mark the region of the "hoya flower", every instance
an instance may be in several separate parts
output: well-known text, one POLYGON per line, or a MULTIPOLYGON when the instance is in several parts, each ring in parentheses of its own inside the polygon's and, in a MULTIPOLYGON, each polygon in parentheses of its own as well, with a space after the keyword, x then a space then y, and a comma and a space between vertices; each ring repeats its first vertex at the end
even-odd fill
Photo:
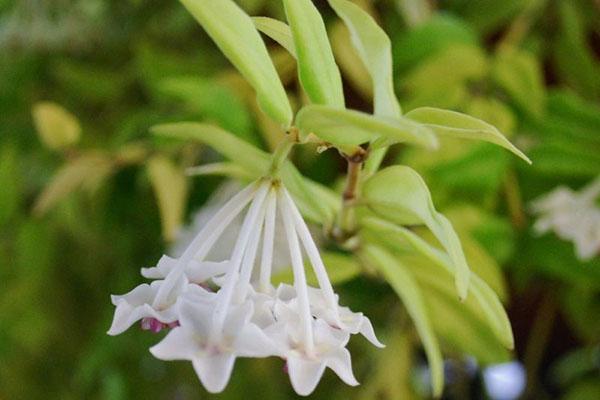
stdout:
POLYGON ((229 379, 237 356, 248 357, 265 357, 277 354, 273 346, 272 341, 255 325, 249 322, 252 314, 252 303, 248 302, 232 307, 227 313, 221 327, 216 327, 220 322, 214 318, 214 304, 210 302, 204 302, 184 300, 179 304, 179 326, 173 329, 161 342, 150 349, 151 353, 156 357, 163 360, 190 360, 199 378, 207 390, 214 393, 222 391, 225 387, 229 379))
POLYGON ((531 210, 539 216, 534 225, 534 229, 539 235, 552 231, 563 240, 568 240, 574 243, 577 257, 583 261, 593 258, 600 252, 600 208, 597 203, 600 195, 600 177, 578 192, 562 186, 555 189, 551 192, 535 200, 531 205, 531 210))
POLYGON ((277 356, 285 360, 292 385, 298 394, 307 395, 313 391, 326 368, 330 368, 347 384, 358 385, 352 371, 351 358, 346 346, 351 335, 360 333, 377 346, 383 346, 376 338, 370 321, 362 314, 340 306, 317 247, 305 222, 290 195, 278 179, 264 178, 249 185, 225 204, 207 223, 178 258, 163 256, 155 267, 142 269, 142 276, 155 281, 140 286, 126 295, 112 298, 117 307, 110 334, 119 334, 141 318, 143 328, 156 331, 166 327, 171 331, 149 351, 156 357, 165 360, 187 360, 191 362, 200 380, 209 392, 220 392, 225 388, 230 378, 236 358, 277 356), (275 288, 271 282, 275 253, 285 251, 292 267, 294 280, 293 285, 282 284, 275 288), (224 232, 242 216, 242 222, 229 253, 221 254, 221 259, 216 259, 214 249, 219 244, 224 232), (317 278, 319 288, 309 287, 306 280, 304 253, 317 278))

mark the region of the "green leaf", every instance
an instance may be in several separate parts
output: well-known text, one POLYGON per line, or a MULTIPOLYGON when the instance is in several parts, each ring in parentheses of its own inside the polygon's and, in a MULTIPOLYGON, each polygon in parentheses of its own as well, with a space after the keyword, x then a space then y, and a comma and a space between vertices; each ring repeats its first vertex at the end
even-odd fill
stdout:
MULTIPOLYGON (((337 252, 322 252, 321 255, 323 262, 326 267, 329 278, 332 284, 341 284, 350 280, 360 275, 361 271, 361 266, 354 257, 337 252)), ((294 278, 291 267, 285 269, 273 276, 272 283, 276 285, 280 283, 293 283, 294 278)), ((308 266, 306 269, 306 278, 309 285, 317 286, 318 282, 313 269, 308 266)))
MULTIPOLYGON (((435 148, 437 144, 437 139, 431 131, 422 125, 401 117, 397 118, 380 117, 353 110, 342 110, 327 106, 309 105, 299 111, 296 118, 296 124, 305 137, 312 132, 324 141, 332 144, 348 154, 352 154, 360 145, 380 138, 384 140, 379 147, 399 142, 406 142, 431 148, 435 148)), ((375 144, 372 148, 378 148, 375 144)))
POLYGON ((368 70, 374 87, 374 115, 397 117, 401 116, 401 108, 394 92, 391 47, 391 42, 387 35, 377 24, 370 15, 358 6, 346 0, 329 0, 329 4, 344 21, 350 32, 352 41, 363 63, 368 70))
POLYGON ((340 72, 335 62, 323 20, 311 0, 283 0, 286 14, 292 33, 298 61, 298 70, 300 81, 310 100, 316 104, 324 104, 339 108, 344 108, 345 102, 340 72))
POLYGON ((180 0, 183 4, 203 27, 223 52, 257 92, 257 99, 262 110, 276 121, 285 126, 290 125, 292 118, 292 111, 285 91, 270 59, 266 48, 250 17, 246 14, 232 0, 180 0))
POLYGON ((409 268, 400 262, 388 252, 381 248, 373 245, 367 245, 364 250, 364 255, 371 263, 375 267, 380 271, 386 280, 398 295, 402 301, 413 321, 421 339, 430 365, 432 380, 432 385, 434 396, 439 397, 442 392, 444 383, 443 364, 443 359, 436 336, 435 336, 430 319, 430 315, 426 308, 424 301, 423 294, 412 274, 409 268))
POLYGON ((410 224, 423 223, 430 229, 447 252, 455 267, 455 282, 459 297, 464 300, 467 295, 470 279, 470 271, 458 237, 451 224, 447 218, 435 210, 428 188, 420 176, 411 168, 403 166, 392 166, 379 171, 364 183, 362 196, 368 206, 379 215, 400 224, 410 224))
POLYGON ((558 11, 560 31, 555 40, 553 59, 559 79, 564 81, 579 93, 588 98, 597 100, 600 96, 600 68, 593 51, 588 44, 588 34, 585 30, 583 18, 578 12, 575 3, 563 1, 558 4, 558 11))
POLYGON ((241 137, 247 141, 258 144, 259 140, 253 130, 252 118, 248 109, 239 95, 230 88, 218 81, 195 76, 178 76, 164 79, 158 82, 157 89, 162 96, 182 101, 187 109, 200 114, 204 119, 217 124, 241 137))
MULTIPOLYGON (((264 176, 270 165, 271 155, 255 147, 232 134, 216 126, 208 124, 188 122, 175 123, 158 125, 151 128, 151 132, 157 135, 184 140, 193 140, 210 146, 225 157, 246 170, 248 176, 257 179, 264 176)), ((332 221, 339 203, 335 194, 329 189, 302 176, 290 161, 286 161, 282 167, 281 176, 283 181, 294 197, 302 213, 310 220, 327 225, 332 221)))
POLYGON ((541 116, 545 110, 546 95, 541 67, 537 59, 531 54, 525 51, 514 49, 505 49, 498 54, 492 69, 492 76, 496 83, 503 89, 519 108, 534 116, 541 116))
POLYGON ((182 170, 169 159, 161 155, 157 155, 148 160, 146 165, 149 178, 155 193, 157 200, 161 218, 163 237, 169 242, 174 240, 182 224, 185 212, 188 190, 187 183, 182 170))
POLYGON ((252 17, 254 24, 258 30, 266 35, 282 46, 284 48, 295 58, 297 57, 292 35, 290 28, 286 23, 269 17, 252 17))
POLYGON ((448 14, 442 13, 435 13, 431 18, 422 24, 409 30, 403 31, 401 36, 395 37, 392 42, 394 49, 393 53, 394 57, 394 65, 398 70, 403 72, 442 50, 457 44, 476 46, 478 41, 477 36, 470 25, 459 19, 448 14))
MULTIPOLYGON (((479 305, 484 316, 492 330, 503 345, 509 349, 514 348, 514 340, 509 319, 496 293, 480 278, 476 274, 472 274, 469 289, 469 293, 473 295, 465 304, 467 304, 473 300, 479 305)), ((456 268, 448 256, 408 229, 401 227, 377 218, 366 218, 360 223, 382 237, 389 238, 390 241, 404 239, 417 252, 425 257, 434 264, 442 268, 451 275, 456 275, 456 268)), ((424 275, 434 284, 443 282, 436 269, 424 275)), ((414 270, 421 270, 421 267, 414 270)))
POLYGON ((424 124, 438 134, 469 139, 476 139, 489 142, 505 148, 521 158, 531 165, 531 160, 511 143, 493 126, 479 119, 458 112, 428 107, 424 107, 412 110, 406 114, 406 117, 424 124))
POLYGON ((114 170, 114 162, 110 157, 103 153, 95 152, 89 152, 83 154, 77 158, 69 161, 57 171, 50 182, 44 189, 36 200, 33 211, 37 216, 41 216, 72 192, 83 187, 92 191, 96 189, 114 170))
POLYGON ((469 81, 483 79, 488 72, 489 64, 486 53, 480 48, 472 45, 463 45, 446 46, 438 53, 430 57, 412 69, 409 73, 402 77, 401 85, 402 89, 413 96, 421 96, 425 93, 439 96, 442 95, 440 88, 445 88, 452 87, 457 84, 463 84, 469 81), (451 75, 447 71, 452 71, 451 75))
POLYGON ((186 140, 194 140, 208 145, 224 156, 247 169, 252 175, 257 177, 264 173, 268 167, 269 161, 269 155, 263 151, 246 142, 227 131, 211 124, 188 122, 178 122, 180 123, 164 124, 155 126, 151 128, 151 132, 158 135, 171 137, 186 140))
POLYGON ((185 174, 188 176, 200 176, 211 175, 226 176, 238 179, 249 180, 253 179, 255 177, 250 173, 241 165, 231 162, 218 162, 216 163, 206 164, 186 169, 185 174))
POLYGON ((19 209, 22 197, 22 187, 21 178, 19 175, 19 156, 15 147, 11 145, 4 145, 0 152, 0 187, 3 187, 0 191, 0 227, 7 223, 19 209))
POLYGON ((58 104, 50 102, 39 102, 34 105, 32 113, 37 132, 41 140, 48 148, 56 150, 70 146, 78 142, 81 135, 81 127, 79 121, 75 116, 58 104))

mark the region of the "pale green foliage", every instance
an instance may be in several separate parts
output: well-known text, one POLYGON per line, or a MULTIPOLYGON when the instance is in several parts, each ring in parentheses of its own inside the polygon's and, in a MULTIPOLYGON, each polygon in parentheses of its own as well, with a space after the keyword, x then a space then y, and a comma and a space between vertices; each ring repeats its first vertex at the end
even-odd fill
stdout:
POLYGON ((343 20, 350 31, 352 41, 363 63, 369 72, 374 87, 374 115, 397 117, 401 116, 401 108, 394 92, 391 47, 390 41, 385 33, 367 13, 358 6, 346 0, 329 0, 329 3, 343 20))
POLYGON ((427 107, 412 110, 406 114, 406 117, 415 121, 420 122, 431 129, 439 135, 445 135, 462 138, 487 141, 505 148, 509 150, 527 162, 531 164, 531 160, 524 154, 507 140, 495 127, 479 119, 458 112, 427 107))
POLYGON ((389 118, 376 116, 353 110, 341 110, 327 106, 311 105, 305 107, 298 112, 296 119, 296 124, 306 138, 311 132, 326 142, 338 148, 347 154, 353 154, 360 144, 381 139, 373 148, 400 142, 405 142, 435 149, 437 145, 437 139, 430 129, 405 118, 389 118))
POLYGON ((180 167, 174 164, 170 159, 160 155, 156 155, 147 161, 147 169, 148 175, 156 196, 161 216, 163 236, 168 242, 174 240, 182 224, 186 205, 188 189, 186 180, 180 167))
POLYGON ((303 87, 311 101, 316 104, 324 104, 343 109, 345 102, 340 73, 333 56, 323 21, 318 11, 311 0, 284 0, 286 15, 291 29, 298 61, 298 69, 299 77, 303 87))
MULTIPOLYGON (((214 125, 186 122, 156 126, 151 130, 156 134, 177 138, 183 140, 197 141, 210 146, 247 172, 247 176, 256 179, 262 177, 269 167, 270 157, 267 153, 241 140, 234 135, 214 125)), ((330 223, 338 205, 335 195, 326 188, 301 176, 294 166, 288 161, 283 166, 281 176, 286 185, 295 198, 301 210, 309 219, 326 225, 330 223)))
POLYGON ((459 239, 447 218, 435 210, 429 191, 424 181, 414 170, 403 166, 393 166, 382 170, 371 177, 365 183, 363 189, 363 196, 368 206, 381 216, 398 224, 412 225, 417 224, 425 224, 434 234, 448 253, 456 269, 455 274, 456 285, 460 299, 466 299, 470 280, 470 272, 459 239))
POLYGON ((425 307, 423 295, 417 283, 412 276, 410 272, 410 268, 388 252, 378 247, 370 245, 364 249, 365 256, 383 275, 401 299, 413 321, 423 343, 431 369, 431 378, 434 396, 438 397, 442 393, 444 381, 443 360, 440 348, 436 337, 433 331, 429 317, 425 307))
POLYGON ((281 124, 287 126, 291 122, 292 112, 285 92, 263 42, 260 37, 250 17, 246 14, 231 0, 214 1, 210 0, 180 0, 184 5, 200 23, 223 52, 249 82, 257 92, 258 101, 263 111, 281 124))
POLYGON ((252 19, 257 29, 278 43, 289 52, 292 56, 297 57, 292 35, 291 31, 288 25, 281 21, 267 17, 253 17, 252 19))
POLYGON ((40 139, 45 145, 54 150, 61 149, 77 143, 81 135, 81 127, 76 117, 61 106, 55 103, 49 102, 41 102, 34 105, 32 112, 35 125, 40 139))

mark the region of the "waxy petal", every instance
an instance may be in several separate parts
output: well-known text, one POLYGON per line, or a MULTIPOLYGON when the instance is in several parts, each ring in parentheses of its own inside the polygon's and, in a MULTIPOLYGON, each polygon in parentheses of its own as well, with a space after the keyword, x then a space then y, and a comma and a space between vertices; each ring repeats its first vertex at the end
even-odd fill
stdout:
POLYGON ((303 396, 307 396, 313 392, 320 380, 326 367, 326 363, 323 361, 317 361, 309 360, 303 357, 291 355, 287 357, 287 367, 291 383, 296 393, 303 396))
POLYGON ((195 357, 192 361, 193 366, 200 380, 208 392, 218 393, 223 391, 229 380, 232 372, 236 357, 230 353, 218 353, 214 355, 205 357, 195 357))
POLYGON ((352 369, 351 361, 351 357, 349 351, 344 348, 339 348, 328 354, 326 362, 327 367, 331 368, 346 384, 353 386, 359 385, 359 383, 354 376, 352 369))
POLYGON ((178 327, 170 331, 164 339, 149 349, 153 356, 159 359, 168 361, 175 360, 191 360, 197 354, 203 350, 200 345, 190 332, 185 330, 184 328, 178 327))

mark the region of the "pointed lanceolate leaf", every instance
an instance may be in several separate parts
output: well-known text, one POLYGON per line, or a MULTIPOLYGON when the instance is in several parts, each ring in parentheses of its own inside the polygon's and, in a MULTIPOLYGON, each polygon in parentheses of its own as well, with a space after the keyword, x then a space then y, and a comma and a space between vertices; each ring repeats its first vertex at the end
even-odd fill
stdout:
POLYGON ((161 218, 163 237, 168 241, 174 240, 182 224, 185 211, 185 207, 187 199, 187 183, 183 171, 178 168, 172 161, 163 156, 158 155, 151 158, 147 163, 147 167, 148 175, 156 196, 161 218))
POLYGON ((456 268, 455 281, 459 297, 464 300, 467 295, 470 278, 470 271, 458 237, 449 220, 435 209, 428 189, 422 178, 411 168, 403 166, 393 166, 381 170, 366 181, 363 187, 362 197, 368 206, 379 215, 399 224, 425 224, 432 232, 445 249, 456 268))
POLYGON ((251 17, 257 29, 278 43, 290 53, 296 59, 296 52, 291 31, 288 25, 281 21, 267 17, 251 17))
POLYGON ((430 365, 433 391, 435 397, 439 397, 442 391, 444 382, 443 365, 443 359, 439 345, 431 324, 430 317, 425 305, 422 292, 408 267, 404 265, 400 262, 387 251, 377 246, 369 245, 364 250, 364 255, 369 262, 380 271, 386 280, 398 295, 402 301, 413 321, 421 339, 430 365))
POLYGON ((512 152, 527 162, 531 164, 531 160, 523 153, 511 143, 493 126, 481 120, 468 115, 453 111, 429 107, 423 107, 412 110, 405 115, 408 118, 421 123, 432 129, 436 134, 469 139, 483 140, 500 146, 512 152))
MULTIPOLYGON (((186 140, 196 141, 210 146, 229 160, 245 169, 248 175, 255 179, 262 177, 268 170, 270 163, 270 155, 235 136, 231 133, 211 124, 187 122, 157 125, 151 129, 153 133, 162 136, 186 140)), ((326 224, 331 221, 338 205, 337 197, 327 188, 302 176, 290 161, 285 161, 281 173, 282 179, 296 200, 303 214, 312 221, 326 224)))
MULTIPOLYGON (((469 291, 473 296, 474 300, 479 304, 484 315, 492 330, 505 347, 511 350, 514 346, 514 340, 509 319, 496 293, 480 278, 476 275, 472 273, 469 291)), ((409 243, 415 251, 423 255, 430 261, 452 274, 456 274, 456 268, 448 256, 430 244, 413 232, 407 229, 381 219, 372 217, 369 217, 362 220, 360 224, 373 231, 376 235, 397 240, 403 240, 409 243)), ((432 279, 439 279, 439 276, 433 276, 432 279)))
POLYGON ((288 126, 292 119, 292 111, 286 93, 273 65, 263 42, 250 17, 231 0, 180 0, 189 11, 198 21, 232 63, 256 90, 259 104, 262 110, 282 125, 288 126))
POLYGON ((352 42, 363 63, 369 72, 373 85, 374 101, 374 115, 397 117, 401 116, 401 108, 394 92, 391 47, 391 42, 386 33, 382 30, 368 13, 355 4, 347 0, 329 0, 329 4, 343 20, 351 33, 352 42))
POLYGON ((437 138, 430 130, 422 125, 404 118, 392 118, 380 117, 353 110, 342 110, 327 106, 317 105, 309 105, 300 110, 296 118, 296 125, 305 137, 312 132, 322 140, 329 143, 350 154, 361 144, 380 139, 382 145, 400 142, 405 142, 433 148, 437 146, 437 138))
POLYGON ((339 70, 335 62, 323 20, 321 16, 311 0, 284 0, 285 12, 291 29, 298 61, 298 70, 301 83, 310 100, 316 104, 324 104, 343 109, 345 104, 341 77, 339 70))

